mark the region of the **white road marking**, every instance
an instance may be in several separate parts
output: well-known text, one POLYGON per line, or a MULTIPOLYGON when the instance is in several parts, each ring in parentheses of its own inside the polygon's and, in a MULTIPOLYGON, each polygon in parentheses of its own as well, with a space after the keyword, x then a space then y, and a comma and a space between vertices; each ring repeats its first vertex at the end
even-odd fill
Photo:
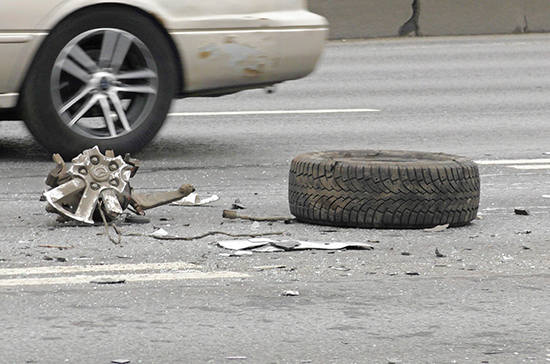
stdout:
POLYGON ((131 274, 119 276, 113 276, 81 275, 75 276, 53 277, 22 278, 8 279, 0 279, 0 287, 26 286, 31 285, 46 285, 69 284, 86 284, 99 278, 108 278, 117 281, 123 280, 126 282, 161 281, 172 280, 207 279, 234 278, 246 278, 251 276, 243 273, 222 271, 214 272, 204 272, 192 271, 190 272, 166 273, 140 274, 131 274))
POLYGON ((550 169, 550 164, 543 164, 541 165, 512 165, 506 167, 517 169, 524 170, 535 170, 550 169))
POLYGON ((131 272, 149 270, 166 270, 189 269, 196 269, 200 267, 194 264, 179 262, 173 262, 169 263, 152 263, 130 264, 95 265, 69 266, 41 267, 18 268, 8 269, 0 269, 0 276, 13 275, 55 274, 80 273, 109 272, 116 272, 127 271, 131 272))
POLYGON ((36 285, 75 284, 86 284, 99 278, 117 281, 133 282, 200 279, 241 278, 251 277, 248 274, 228 271, 206 272, 199 271, 199 266, 193 264, 176 262, 174 263, 156 263, 101 265, 75 266, 37 267, 6 269, 0 269, 0 276, 8 277, 0 280, 0 287, 6 287, 36 285))
POLYGON ((320 109, 316 110, 270 110, 248 111, 235 111, 213 112, 179 112, 169 113, 168 116, 224 116, 247 115, 265 115, 288 114, 321 114, 344 113, 358 113, 379 112, 382 110, 376 109, 320 109))
POLYGON ((514 159, 508 160, 482 160, 474 161, 478 164, 483 165, 509 165, 532 164, 548 164, 550 163, 550 159, 546 158, 541 158, 543 159, 520 159, 512 160, 514 159))

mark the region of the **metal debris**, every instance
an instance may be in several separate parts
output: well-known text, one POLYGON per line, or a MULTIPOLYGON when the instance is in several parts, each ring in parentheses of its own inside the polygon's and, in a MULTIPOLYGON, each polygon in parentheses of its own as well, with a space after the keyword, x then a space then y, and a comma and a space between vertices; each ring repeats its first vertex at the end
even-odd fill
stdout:
POLYGON ((176 191, 145 195, 134 193, 129 183, 130 178, 134 176, 140 166, 140 161, 132 158, 127 154, 124 159, 120 156, 115 157, 113 151, 106 151, 104 156, 96 145, 95 147, 84 151, 72 160, 72 164, 69 168, 59 154, 54 154, 53 159, 56 164, 47 177, 46 182, 50 189, 44 192, 43 197, 48 203, 46 211, 59 214, 63 219, 74 220, 90 224, 101 221, 105 219, 114 220, 130 205, 139 215, 144 215, 144 210, 164 205, 187 196, 195 190, 192 185, 184 184, 176 191))
POLYGON ((122 278, 102 277, 100 277, 90 281, 90 283, 95 284, 101 284, 105 285, 110 284, 122 284, 126 283, 126 279, 122 278))
POLYGON ((292 217, 279 216, 271 217, 259 217, 243 215, 239 214, 237 211, 229 210, 223 210, 222 217, 230 219, 242 219, 254 221, 258 222, 259 221, 281 221, 294 220, 294 218, 292 217))
POLYGON ((239 209, 246 209, 246 207, 241 202, 239 198, 237 198, 232 205, 232 209, 236 210, 239 209))
POLYGON ((234 234, 221 231, 210 231, 200 235, 194 236, 177 236, 171 235, 162 228, 157 230, 151 234, 143 233, 133 233, 125 234, 125 236, 149 236, 161 240, 177 240, 188 241, 201 239, 209 236, 216 235, 223 235, 233 237, 246 237, 255 238, 263 236, 276 235, 283 235, 284 232, 278 232, 256 233, 251 234, 247 233, 243 234, 234 234))
POLYGON ((437 247, 436 246, 435 253, 436 257, 439 258, 445 258, 446 256, 446 255, 441 253, 437 247))
POLYGON ((291 290, 287 290, 285 291, 280 295, 283 296, 299 296, 299 292, 297 291, 291 290))
POLYGON ((208 204, 219 200, 219 196, 215 195, 213 195, 210 197, 203 199, 201 199, 197 193, 192 193, 187 196, 179 200, 172 202, 173 205, 188 206, 199 206, 208 204))
POLYGON ((273 265, 269 266, 257 266, 251 267, 254 269, 259 271, 268 270, 278 269, 282 269, 286 268, 286 265, 273 265))
POLYGON ((220 256, 227 257, 233 257, 248 256, 254 254, 250 251, 239 250, 229 253, 220 253, 220 256))
POLYGON ((37 246, 39 247, 46 248, 52 248, 62 250, 66 250, 71 248, 75 248, 72 246, 63 246, 55 245, 45 244, 41 244, 37 246))
POLYGON ((266 252, 276 252, 294 250, 318 249, 321 250, 339 250, 349 248, 356 249, 373 250, 372 246, 368 244, 357 242, 314 242, 291 240, 276 240, 265 238, 253 238, 251 239, 244 239, 221 241, 217 243, 220 247, 231 250, 243 250, 252 249, 253 251, 266 252))
POLYGON ((515 214, 518 215, 530 215, 530 213, 527 209, 523 208, 515 208, 514 211, 515 214))
POLYGON ((442 224, 444 225, 439 225, 432 228, 428 228, 424 229, 424 231, 429 232, 441 232, 447 230, 447 228, 451 225, 449 224, 442 224))
POLYGON ((55 257, 45 256, 44 255, 43 260, 52 261, 54 260, 60 262, 67 262, 67 259, 63 257, 55 257))

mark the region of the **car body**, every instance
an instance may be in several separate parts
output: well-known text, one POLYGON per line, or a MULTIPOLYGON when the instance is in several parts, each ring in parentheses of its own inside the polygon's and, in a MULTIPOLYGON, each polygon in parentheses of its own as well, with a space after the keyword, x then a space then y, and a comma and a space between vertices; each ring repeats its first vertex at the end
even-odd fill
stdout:
POLYGON ((35 137, 50 151, 68 155, 95 145, 121 153, 137 151, 148 143, 160 128, 168 110, 171 98, 210 95, 216 96, 251 88, 264 87, 305 76, 313 70, 323 49, 328 30, 327 19, 307 11, 307 0, 39 0, 1 0, 0 8, 0 108, 17 110, 35 137))

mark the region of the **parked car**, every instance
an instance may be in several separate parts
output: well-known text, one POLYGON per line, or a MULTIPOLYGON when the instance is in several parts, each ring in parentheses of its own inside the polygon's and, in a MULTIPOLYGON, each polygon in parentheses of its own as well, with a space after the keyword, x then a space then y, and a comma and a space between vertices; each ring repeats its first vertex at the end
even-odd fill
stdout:
POLYGON ((37 140, 50 151, 70 157, 97 144, 101 150, 112 149, 118 154, 138 152, 155 136, 164 122, 172 99, 196 96, 217 96, 252 88, 259 88, 306 76, 313 70, 324 47, 328 26, 327 19, 307 11, 307 0, 0 0, 0 107, 17 113, 37 140))

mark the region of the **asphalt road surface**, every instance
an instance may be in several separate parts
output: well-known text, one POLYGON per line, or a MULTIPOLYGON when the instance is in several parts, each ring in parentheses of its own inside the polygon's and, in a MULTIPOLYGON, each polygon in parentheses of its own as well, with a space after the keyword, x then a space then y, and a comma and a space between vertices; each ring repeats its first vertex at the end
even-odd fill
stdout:
POLYGON ((137 363, 537 363, 550 362, 549 225, 550 185, 550 103, 550 35, 501 36, 330 42, 316 72, 305 79, 279 85, 272 95, 258 89, 216 99, 189 99, 175 102, 167 124, 155 141, 138 156, 143 165, 131 183, 138 193, 150 193, 173 189, 185 182, 193 184, 202 198, 218 195, 220 200, 200 207, 165 206, 149 211, 149 224, 116 223, 123 236, 120 245, 109 241, 103 225, 89 226, 58 222, 39 200, 47 173, 55 165, 18 122, 0 122, 0 230, 0 363, 109 363, 115 359, 137 363), (347 229, 296 223, 227 220, 221 215, 238 198, 248 208, 241 212, 256 216, 288 216, 287 183, 289 163, 299 153, 334 149, 393 149, 429 151, 463 155, 479 162, 482 187, 479 218, 467 226, 440 231, 347 229), (268 238, 326 242, 360 242, 372 245, 372 250, 292 251, 233 256, 217 242, 233 238, 217 234, 190 240, 159 240, 151 235, 161 227, 172 236, 189 238, 216 231, 237 234, 274 233, 268 238), (515 215, 514 208, 528 209, 529 215, 515 215))

